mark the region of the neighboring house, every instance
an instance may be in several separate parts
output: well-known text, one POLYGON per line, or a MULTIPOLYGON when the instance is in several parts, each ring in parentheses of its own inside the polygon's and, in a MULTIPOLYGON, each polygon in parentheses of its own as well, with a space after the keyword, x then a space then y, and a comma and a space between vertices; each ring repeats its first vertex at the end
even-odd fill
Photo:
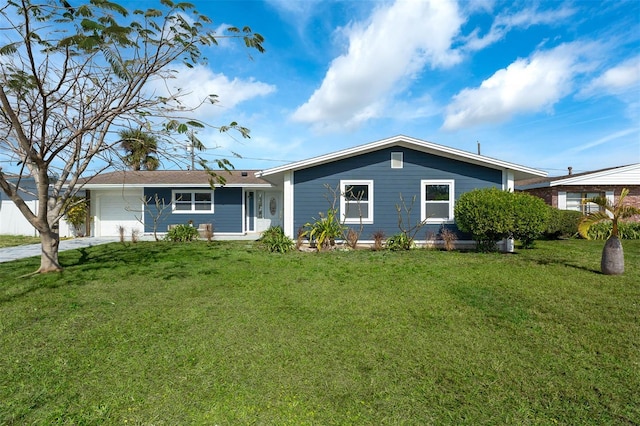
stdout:
MULTIPOLYGON (((28 221, 20 211, 13 201, 0 189, 0 235, 8 235, 39 236, 38 232, 28 221)), ((39 203, 34 179, 30 177, 19 179, 18 176, 8 176, 8 181, 14 185, 19 185, 19 193, 32 212, 37 213, 39 203)), ((71 227, 62 219, 59 224, 60 237, 71 237, 71 227)))
MULTIPOLYGON (((415 198, 410 219, 414 226, 417 221, 426 220, 427 224, 416 237, 418 241, 427 239, 427 235, 435 236, 444 226, 455 230, 454 204, 463 193, 479 188, 494 187, 506 190, 514 190, 514 181, 546 176, 545 172, 417 139, 405 136, 396 136, 352 148, 258 172, 257 176, 271 183, 283 191, 284 209, 283 221, 285 233, 294 238, 301 227, 319 216, 320 212, 326 213, 333 200, 330 188, 337 192, 336 208, 349 226, 359 228, 361 214, 363 229, 361 241, 371 241, 373 232, 382 231, 388 236, 399 233, 397 205, 401 205, 401 195, 407 207, 411 207, 411 201, 415 198), (349 194, 358 194, 360 200, 349 194)), ((408 220, 403 212, 405 224, 408 220)), ((461 239, 469 238, 460 234, 461 239)))
POLYGON ((153 232, 155 226, 157 232, 164 233, 173 225, 190 223, 197 228, 211 223, 215 235, 239 236, 255 233, 256 237, 270 225, 282 225, 282 192, 269 183, 255 176, 255 171, 234 171, 230 173, 217 171, 227 182, 223 185, 216 184, 213 190, 209 182, 211 176, 205 171, 120 171, 101 174, 87 180, 84 187, 89 197, 91 222, 91 236, 118 236, 121 228, 127 236, 133 231, 149 234, 153 232))
POLYGON ((567 175, 555 177, 524 179, 516 181, 516 190, 525 191, 543 199, 547 204, 562 210, 570 210, 581 211, 586 214, 598 209, 598 206, 592 203, 583 203, 583 200, 597 196, 605 196, 613 203, 617 202, 623 188, 629 188, 629 194, 624 203, 640 208, 640 163, 629 165, 573 174, 570 168, 567 175))

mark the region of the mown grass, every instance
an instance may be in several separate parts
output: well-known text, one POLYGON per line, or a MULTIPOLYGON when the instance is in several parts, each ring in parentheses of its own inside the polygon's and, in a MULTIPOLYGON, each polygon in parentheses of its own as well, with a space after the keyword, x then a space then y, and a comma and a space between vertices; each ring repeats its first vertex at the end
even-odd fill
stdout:
POLYGON ((538 248, 511 255, 431 251, 268 254, 245 242, 177 244, 145 242, 130 245, 114 244, 61 253, 66 270, 60 274, 18 278, 38 267, 39 258, 0 264, 0 424, 483 424, 640 424, 640 242, 625 241, 627 268, 625 276, 604 276, 598 273, 602 242, 578 241, 538 242, 538 248))
POLYGON ((28 244, 36 244, 40 243, 40 238, 38 237, 21 236, 11 235, 0 235, 0 248, 12 247, 17 246, 28 244))

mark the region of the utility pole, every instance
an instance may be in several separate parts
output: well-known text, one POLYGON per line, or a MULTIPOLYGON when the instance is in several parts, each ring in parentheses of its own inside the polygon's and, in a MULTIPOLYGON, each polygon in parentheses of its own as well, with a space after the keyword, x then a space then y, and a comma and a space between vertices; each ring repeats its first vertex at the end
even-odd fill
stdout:
POLYGON ((191 131, 189 137, 189 145, 187 146, 187 150, 190 154, 191 158, 191 170, 195 170, 195 151, 194 136, 193 131, 191 131))

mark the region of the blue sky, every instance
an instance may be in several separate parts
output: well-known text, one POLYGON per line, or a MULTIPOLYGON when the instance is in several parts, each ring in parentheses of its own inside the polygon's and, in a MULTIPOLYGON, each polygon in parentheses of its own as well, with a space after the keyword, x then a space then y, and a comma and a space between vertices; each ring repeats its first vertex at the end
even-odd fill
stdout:
POLYGON ((237 44, 224 40, 207 54, 209 65, 180 73, 177 82, 195 93, 217 93, 220 103, 200 110, 197 117, 214 126, 234 120, 251 129, 251 140, 235 140, 210 130, 198 135, 209 146, 204 158, 229 157, 237 169, 264 169, 401 134, 476 153, 478 141, 482 154, 562 175, 570 165, 575 172, 640 162, 640 1, 506 2, 476 0, 467 2, 426 1, 227 0, 195 1, 197 9, 211 18, 215 28, 247 25, 265 37, 266 54, 248 53, 237 44))

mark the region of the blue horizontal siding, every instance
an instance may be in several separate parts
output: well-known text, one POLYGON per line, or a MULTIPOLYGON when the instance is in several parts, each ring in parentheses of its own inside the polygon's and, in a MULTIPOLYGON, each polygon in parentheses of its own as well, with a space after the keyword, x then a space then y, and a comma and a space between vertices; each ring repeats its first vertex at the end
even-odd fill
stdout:
MULTIPOLYGON (((294 231, 318 217, 319 212, 326 212, 333 198, 325 186, 338 187, 341 180, 372 180, 374 187, 374 224, 365 224, 361 239, 370 239, 373 233, 380 230, 389 236, 399 232, 397 211, 395 205, 401 204, 400 193, 404 199, 407 207, 411 207, 411 200, 415 196, 410 218, 413 225, 420 220, 420 181, 427 179, 449 179, 455 181, 455 200, 462 194, 477 188, 502 186, 502 171, 446 158, 402 147, 392 147, 305 169, 294 172, 294 231), (403 152, 403 169, 392 169, 390 164, 391 152, 403 152)), ((442 225, 436 224, 424 226, 416 238, 424 239, 427 233, 437 234, 442 225)), ((339 209, 339 199, 335 205, 339 209)), ((360 225, 350 225, 355 228, 360 225)))
MULTIPOLYGON (((221 187, 215 189, 213 196, 214 204, 214 214, 196 214, 184 213, 176 214, 172 213, 171 207, 166 208, 158 221, 157 232, 166 232, 169 225, 185 224, 192 220, 195 228, 202 224, 213 224, 214 232, 221 233, 241 233, 243 217, 242 202, 242 188, 231 188, 221 187)), ((155 204, 155 193, 168 207, 172 200, 172 188, 155 188, 149 187, 144 190, 145 198, 149 200, 145 213, 145 232, 153 232, 153 218, 159 214, 155 204)), ((202 190, 202 188, 180 188, 181 192, 202 190)))

